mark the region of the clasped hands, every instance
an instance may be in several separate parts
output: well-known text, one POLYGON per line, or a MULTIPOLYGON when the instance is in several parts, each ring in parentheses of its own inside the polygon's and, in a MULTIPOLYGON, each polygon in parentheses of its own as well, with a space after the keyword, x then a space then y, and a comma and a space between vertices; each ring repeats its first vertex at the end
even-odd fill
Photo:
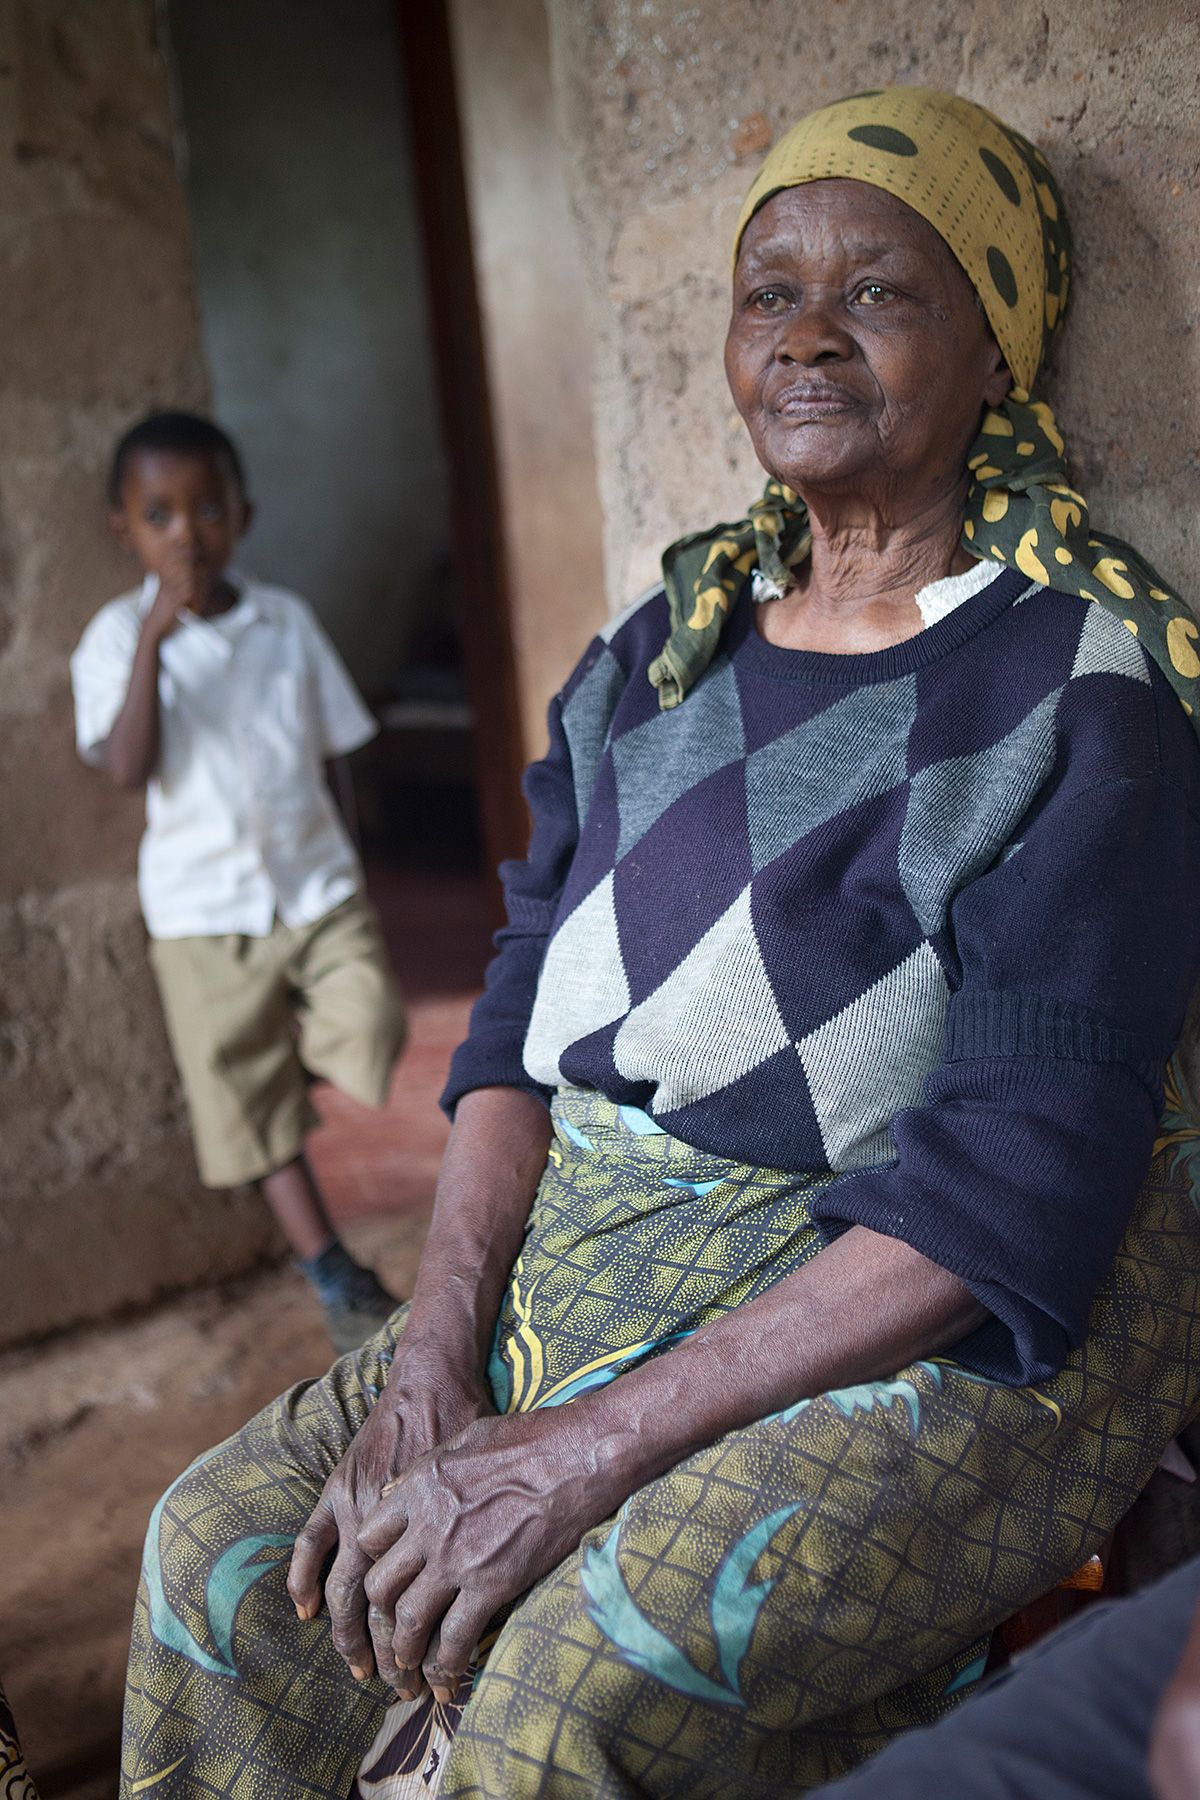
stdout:
POLYGON ((429 1379, 390 1384, 326 1484, 317 1506, 295 1544, 287 1585, 299 1617, 310 1620, 320 1610, 323 1565, 336 1552, 323 1584, 335 1645, 358 1680, 375 1670, 404 1698, 416 1698, 426 1682, 442 1703, 452 1698, 491 1619, 574 1550, 586 1531, 609 1515, 627 1494, 599 1459, 580 1403, 571 1408, 497 1417, 483 1391, 443 1372, 429 1379))

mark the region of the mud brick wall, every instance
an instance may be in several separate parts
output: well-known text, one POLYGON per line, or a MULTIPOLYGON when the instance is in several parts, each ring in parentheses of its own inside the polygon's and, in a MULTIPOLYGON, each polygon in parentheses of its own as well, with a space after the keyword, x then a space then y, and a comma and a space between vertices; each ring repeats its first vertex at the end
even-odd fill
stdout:
POLYGON ((102 479, 111 442, 130 419, 155 404, 204 404, 206 392, 191 282, 188 227, 177 170, 166 66, 158 46, 154 0, 0 0, 0 1268, 0 1345, 112 1312, 168 1289, 245 1268, 275 1243, 261 1206, 250 1194, 206 1195, 197 1184, 183 1112, 146 961, 133 881, 142 799, 119 793, 74 759, 67 658, 91 612, 133 580, 106 535, 102 479))

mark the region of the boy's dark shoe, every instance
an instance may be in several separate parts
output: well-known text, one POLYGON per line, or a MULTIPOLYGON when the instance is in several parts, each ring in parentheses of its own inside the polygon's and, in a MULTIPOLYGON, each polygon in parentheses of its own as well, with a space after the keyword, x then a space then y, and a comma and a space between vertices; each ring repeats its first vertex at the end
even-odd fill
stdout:
POLYGON ((355 1281, 347 1284, 339 1294, 322 1300, 322 1309, 329 1336, 336 1352, 340 1355, 357 1348, 383 1327, 402 1302, 384 1288, 371 1269, 357 1269, 355 1281))

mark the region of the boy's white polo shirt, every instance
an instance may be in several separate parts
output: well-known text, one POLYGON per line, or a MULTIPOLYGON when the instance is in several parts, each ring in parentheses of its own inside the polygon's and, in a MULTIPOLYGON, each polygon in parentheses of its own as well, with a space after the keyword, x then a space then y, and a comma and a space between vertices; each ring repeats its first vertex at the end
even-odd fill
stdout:
MULTIPOLYGON (((139 894, 149 933, 155 938, 270 933, 276 914, 288 927, 313 923, 359 887, 358 861, 325 782, 324 762, 365 744, 379 729, 308 605, 291 592, 232 575, 241 597, 229 612, 207 620, 185 611, 160 648, 160 760, 147 789, 147 823, 138 858, 139 894)), ((78 750, 85 760, 100 762, 100 751, 124 704, 141 626, 157 592, 157 577, 148 577, 143 586, 109 603, 91 620, 71 660, 78 750)))

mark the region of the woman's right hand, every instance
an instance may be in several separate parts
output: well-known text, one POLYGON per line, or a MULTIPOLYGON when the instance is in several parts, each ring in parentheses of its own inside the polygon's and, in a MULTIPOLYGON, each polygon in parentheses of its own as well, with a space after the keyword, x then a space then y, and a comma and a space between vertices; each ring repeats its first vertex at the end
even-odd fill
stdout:
POLYGON ((311 1619, 319 1612, 322 1598, 321 1571, 331 1552, 337 1551, 323 1583, 335 1646, 358 1680, 364 1679, 375 1669, 364 1584, 372 1559, 357 1546, 357 1532, 387 1483, 396 1480, 413 1463, 481 1417, 495 1412, 486 1384, 474 1374, 463 1376, 464 1358, 405 1344, 402 1338, 389 1382, 326 1484, 316 1506, 296 1540, 286 1585, 300 1619, 311 1619))
MULTIPOLYGON (((487 1350, 536 1187, 545 1166, 550 1134, 549 1114, 540 1100, 518 1089, 484 1087, 461 1097, 440 1174, 434 1212, 405 1329, 384 1392, 328 1481, 294 1548, 287 1586, 301 1619, 312 1619, 321 1608, 323 1563, 337 1551, 324 1583, 335 1645, 358 1680, 377 1667, 368 1626, 364 1579, 373 1561, 357 1544, 357 1532, 387 1483, 398 1479, 416 1461, 495 1409, 483 1372, 487 1350)), ((378 1671, 401 1688, 393 1666, 378 1671)))

